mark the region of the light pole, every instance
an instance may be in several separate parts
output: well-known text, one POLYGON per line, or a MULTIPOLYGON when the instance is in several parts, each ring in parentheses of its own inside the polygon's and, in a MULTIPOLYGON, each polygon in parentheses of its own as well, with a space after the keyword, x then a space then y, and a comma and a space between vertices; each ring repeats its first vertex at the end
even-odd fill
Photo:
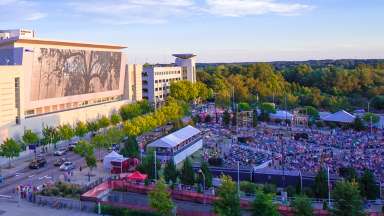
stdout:
POLYGON ((157 164, 156 153, 156 149, 154 152, 154 164, 155 168, 154 166, 155 179, 157 180, 157 164))
POLYGON ((328 205, 330 208, 331 204, 331 199, 330 184, 330 175, 329 166, 327 166, 327 171, 328 185, 328 205))
POLYGON ((239 174, 239 161, 237 161, 237 188, 238 196, 240 199, 240 189, 239 174))

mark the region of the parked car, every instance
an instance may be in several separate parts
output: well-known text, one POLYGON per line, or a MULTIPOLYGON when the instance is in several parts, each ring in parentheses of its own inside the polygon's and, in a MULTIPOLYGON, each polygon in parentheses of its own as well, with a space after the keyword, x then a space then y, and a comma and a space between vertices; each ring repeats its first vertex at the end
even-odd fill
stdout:
POLYGON ((54 152, 54 155, 57 156, 61 156, 65 154, 66 154, 67 150, 68 149, 62 148, 54 152))
POLYGON ((74 169, 75 167, 73 163, 69 161, 64 162, 62 165, 61 165, 59 169, 63 171, 69 171, 74 169))
POLYGON ((54 166, 61 166, 64 162, 69 161, 65 158, 61 158, 57 159, 54 163, 54 166))
POLYGON ((42 167, 44 167, 47 162, 45 158, 37 158, 33 160, 32 160, 29 165, 29 168, 34 169, 38 169, 42 167))

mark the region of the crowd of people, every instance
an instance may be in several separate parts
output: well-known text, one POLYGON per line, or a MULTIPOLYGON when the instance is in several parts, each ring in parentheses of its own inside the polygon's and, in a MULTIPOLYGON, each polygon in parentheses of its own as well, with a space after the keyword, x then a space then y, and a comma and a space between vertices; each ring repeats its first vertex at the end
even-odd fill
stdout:
POLYGON ((288 170, 299 170, 303 173, 314 174, 321 168, 329 167, 331 174, 338 175, 341 168, 351 167, 361 172, 367 169, 373 172, 378 180, 384 183, 384 131, 378 131, 373 132, 336 129, 311 129, 305 128, 297 129, 293 129, 289 127, 263 126, 255 128, 244 128, 237 132, 231 131, 218 124, 210 124, 199 127, 206 131, 207 136, 205 137, 203 154, 204 160, 213 157, 222 157, 224 162, 224 166, 231 167, 237 166, 238 160, 241 166, 256 166, 273 157, 273 166, 276 168, 284 168, 288 170), (245 145, 232 141, 233 135, 241 136, 241 130, 244 130, 244 135, 250 138, 245 145), (306 136, 295 136, 298 134, 306 136), (222 140, 227 138, 228 142, 222 140))

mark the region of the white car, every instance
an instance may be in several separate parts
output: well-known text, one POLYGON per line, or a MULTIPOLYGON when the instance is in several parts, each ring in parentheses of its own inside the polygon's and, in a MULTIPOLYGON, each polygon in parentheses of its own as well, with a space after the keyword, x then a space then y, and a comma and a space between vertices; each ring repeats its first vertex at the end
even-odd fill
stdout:
POLYGON ((73 163, 69 161, 64 162, 62 165, 61 165, 59 169, 63 171, 69 171, 74 169, 75 167, 73 163))
POLYGON ((54 152, 54 155, 57 156, 61 156, 65 154, 66 154, 67 150, 68 149, 63 148, 61 149, 60 149, 54 152))

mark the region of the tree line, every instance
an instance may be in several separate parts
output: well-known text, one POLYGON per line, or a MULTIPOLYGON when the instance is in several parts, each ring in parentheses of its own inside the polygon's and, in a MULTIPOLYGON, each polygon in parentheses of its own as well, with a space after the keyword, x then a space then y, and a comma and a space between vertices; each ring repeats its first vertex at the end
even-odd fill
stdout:
POLYGON ((201 68, 197 74, 198 80, 207 85, 207 87, 213 90, 217 105, 226 106, 230 104, 233 92, 235 102, 243 102, 254 103, 258 100, 283 104, 286 97, 288 107, 307 106, 312 106, 319 109, 325 109, 333 111, 340 109, 344 109, 349 110, 357 108, 366 108, 368 100, 371 100, 372 109, 380 110, 384 108, 384 64, 370 65, 360 64, 350 68, 346 68, 332 65, 320 67, 314 69, 307 64, 301 64, 296 66, 286 67, 276 70, 272 65, 264 63, 242 65, 240 64, 232 64, 212 66, 201 68))

